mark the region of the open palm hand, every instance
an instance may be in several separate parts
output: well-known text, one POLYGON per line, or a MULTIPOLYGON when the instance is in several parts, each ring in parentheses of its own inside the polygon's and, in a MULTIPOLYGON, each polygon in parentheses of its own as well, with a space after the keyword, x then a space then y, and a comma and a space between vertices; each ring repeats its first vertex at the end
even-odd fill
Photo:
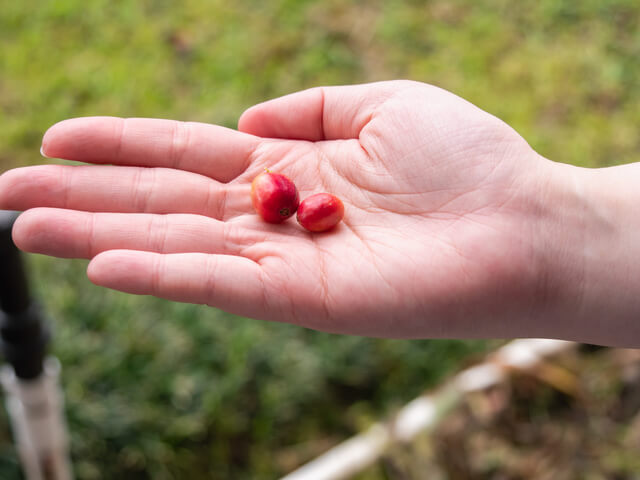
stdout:
POLYGON ((241 116, 238 131, 212 125, 161 120, 96 117, 67 120, 52 127, 43 138, 43 151, 47 156, 103 165, 50 165, 17 169, 0 176, 0 208, 26 210, 15 226, 14 241, 24 250, 62 257, 92 258, 87 274, 94 283, 123 291, 215 306, 243 316, 294 323, 323 331, 394 337, 489 336, 518 333, 510 318, 525 318, 540 283, 535 249, 528 240, 535 224, 531 192, 538 188, 545 164, 508 125, 456 96, 438 88, 416 82, 396 81, 356 86, 315 88, 257 105, 241 116), (345 205, 345 220, 329 233, 312 234, 303 230, 293 219, 279 225, 265 224, 252 210, 249 192, 251 181, 266 168, 289 176, 297 185, 301 198, 324 191, 340 197, 345 205))

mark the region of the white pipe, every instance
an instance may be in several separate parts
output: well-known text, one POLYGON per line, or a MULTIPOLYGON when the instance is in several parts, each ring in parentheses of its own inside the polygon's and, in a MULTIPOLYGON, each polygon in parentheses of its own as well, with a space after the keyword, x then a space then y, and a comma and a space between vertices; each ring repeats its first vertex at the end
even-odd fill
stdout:
POLYGON ((348 478, 375 462, 387 446, 389 441, 389 433, 379 425, 374 425, 369 430, 346 441, 282 479, 287 480, 343 479, 348 478))
POLYGON ((63 413, 63 398, 58 383, 60 372, 60 365, 56 358, 48 358, 45 362, 43 373, 38 378, 31 380, 24 380, 17 378, 11 366, 4 366, 0 372, 0 381, 6 393, 5 401, 26 480, 71 480, 72 476, 68 454, 68 438, 63 413))

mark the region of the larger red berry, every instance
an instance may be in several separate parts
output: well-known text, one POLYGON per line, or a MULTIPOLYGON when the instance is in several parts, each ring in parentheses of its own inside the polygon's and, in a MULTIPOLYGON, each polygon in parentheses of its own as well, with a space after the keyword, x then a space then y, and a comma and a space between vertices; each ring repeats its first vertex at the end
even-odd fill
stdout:
POLYGON ((312 232, 321 232, 331 229, 341 221, 344 215, 344 206, 340 199, 328 193, 320 193, 311 196, 303 200, 298 207, 297 219, 301 226, 312 232))
POLYGON ((280 223, 292 216, 297 210, 299 203, 299 197, 298 192, 293 182, 287 177, 281 174, 265 171, 253 180, 251 188, 251 195, 252 203, 256 211, 266 222, 273 223, 280 223))

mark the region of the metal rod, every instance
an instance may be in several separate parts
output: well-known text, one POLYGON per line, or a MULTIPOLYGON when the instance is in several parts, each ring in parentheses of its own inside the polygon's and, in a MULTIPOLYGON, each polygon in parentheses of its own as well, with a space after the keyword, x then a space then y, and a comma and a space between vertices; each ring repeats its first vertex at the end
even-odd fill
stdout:
POLYGON ((0 309, 8 314, 19 314, 27 310, 30 304, 30 297, 27 279, 20 253, 12 241, 11 230, 18 213, 11 211, 0 211, 0 309))
POLYGON ((68 454, 68 439, 63 412, 63 397, 59 387, 60 363, 54 358, 45 359, 50 336, 45 316, 30 294, 27 276, 20 252, 12 241, 11 232, 18 212, 0 211, 0 347, 8 364, 0 372, 0 381, 5 391, 5 400, 21 462, 27 480, 71 480, 72 476, 68 454))
POLYGON ((11 364, 19 379, 33 379, 42 374, 44 360, 49 339, 49 334, 44 317, 38 305, 31 300, 26 274, 19 250, 14 244, 11 237, 11 230, 14 222, 17 217, 17 212, 0 211, 0 346, 7 362, 11 364))

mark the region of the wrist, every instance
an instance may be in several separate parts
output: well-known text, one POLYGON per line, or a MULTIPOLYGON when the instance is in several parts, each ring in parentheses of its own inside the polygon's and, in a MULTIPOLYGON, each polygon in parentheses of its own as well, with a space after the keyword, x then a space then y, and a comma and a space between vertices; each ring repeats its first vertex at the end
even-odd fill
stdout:
POLYGON ((553 336, 584 342, 620 346, 640 346, 640 215, 636 212, 639 199, 640 169, 638 164, 602 169, 588 169, 545 161, 547 176, 546 201, 541 216, 545 225, 540 229, 544 261, 542 291, 546 306, 538 311, 544 318, 536 319, 553 330, 553 336))

